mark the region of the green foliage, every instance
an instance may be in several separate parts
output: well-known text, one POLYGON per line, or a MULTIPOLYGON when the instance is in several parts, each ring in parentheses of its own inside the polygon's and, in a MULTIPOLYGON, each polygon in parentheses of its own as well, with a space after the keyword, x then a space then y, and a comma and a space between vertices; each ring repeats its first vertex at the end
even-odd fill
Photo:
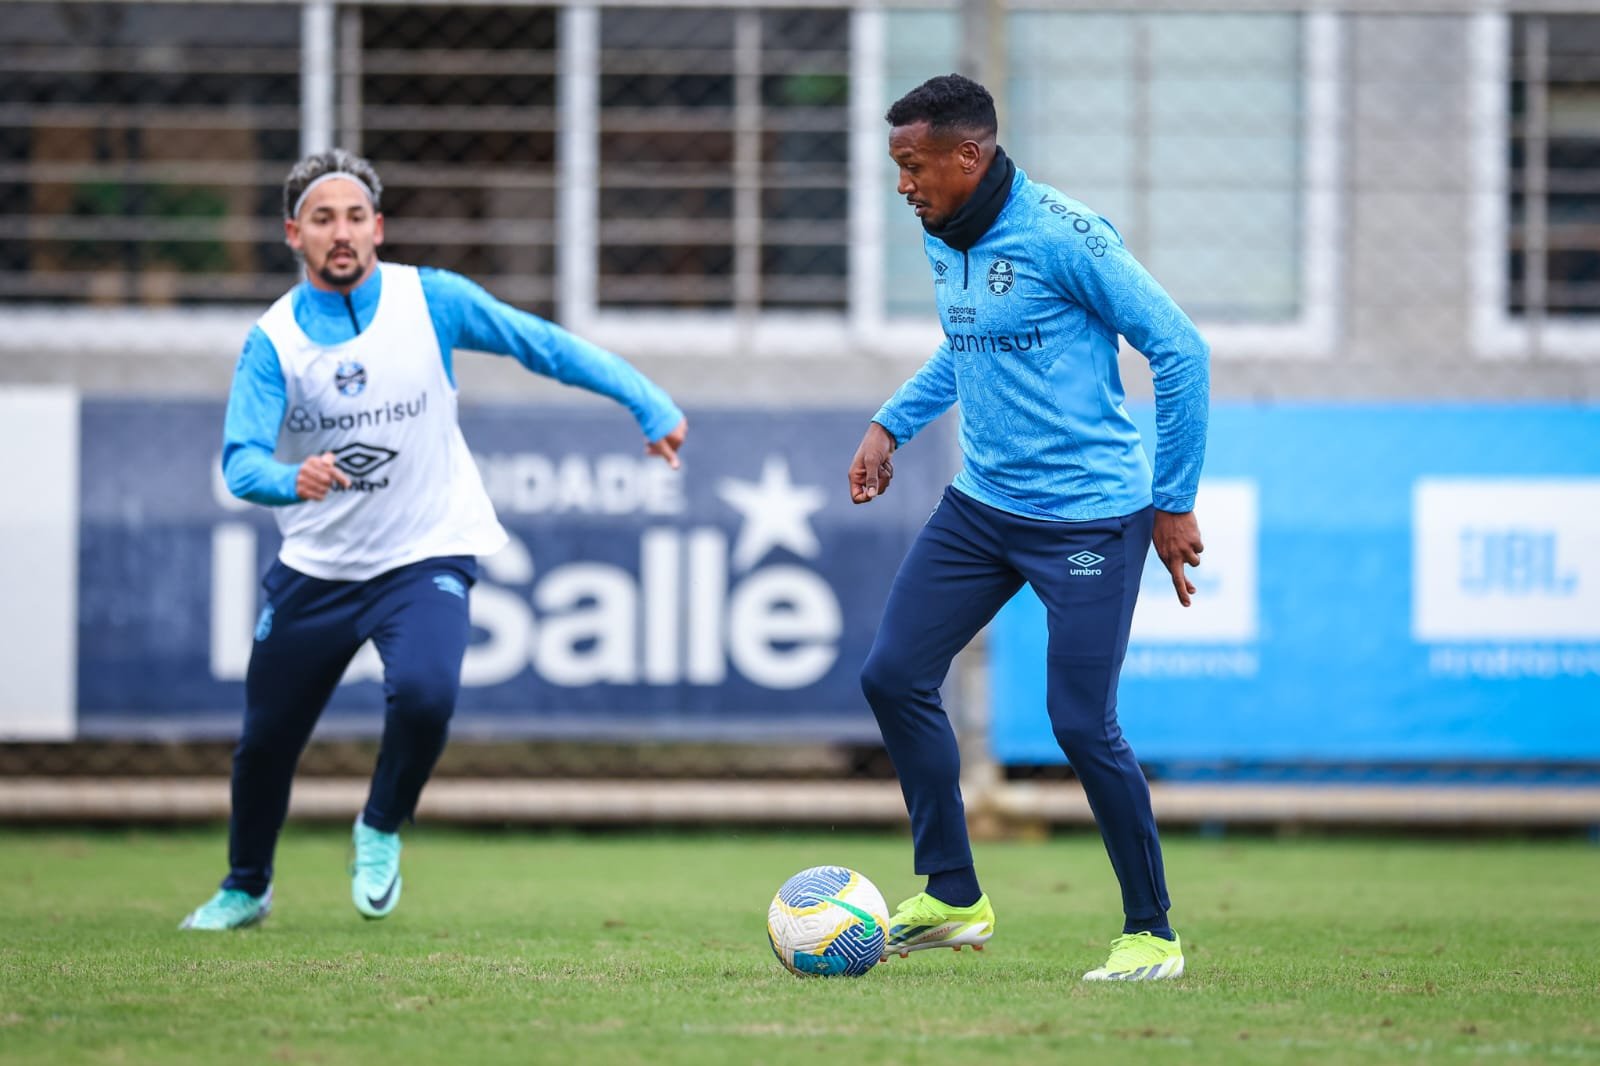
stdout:
POLYGON ((1171 838, 1166 855, 1190 972, 1176 983, 1084 986, 1077 976, 1100 961, 1120 922, 1116 889, 1098 838, 1079 834, 1040 844, 981 844, 978 867, 998 912, 998 935, 984 954, 929 952, 883 963, 860 980, 800 980, 783 971, 765 946, 765 905, 782 880, 804 866, 836 862, 863 870, 893 903, 918 889, 905 839, 869 834, 477 834, 428 828, 406 832, 404 903, 390 920, 367 923, 351 908, 344 870, 347 833, 291 826, 280 854, 276 912, 261 929, 229 934, 178 933, 177 921, 212 892, 226 849, 221 832, 0 832, 0 1061, 12 1063, 414 1062, 689 1063, 1019 1063, 1579 1062, 1600 1060, 1600 922, 1594 907, 1600 852, 1583 842, 1171 838))
MULTIPOLYGON (((135 186, 113 181, 100 181, 75 186, 69 213, 78 218, 147 218, 166 221, 187 220, 197 224, 200 232, 215 231, 228 214, 228 203, 224 194, 216 189, 162 184, 135 186)), ((190 239, 161 238, 140 244, 139 262, 144 269, 168 268, 183 273, 218 273, 227 268, 227 252, 223 242, 213 236, 190 239)), ((68 243, 67 261, 78 268, 106 265, 107 247, 103 240, 77 240, 68 243)))
POLYGON ((849 100, 849 82, 847 76, 830 74, 794 74, 782 78, 780 95, 782 104, 818 107, 845 107, 849 100))

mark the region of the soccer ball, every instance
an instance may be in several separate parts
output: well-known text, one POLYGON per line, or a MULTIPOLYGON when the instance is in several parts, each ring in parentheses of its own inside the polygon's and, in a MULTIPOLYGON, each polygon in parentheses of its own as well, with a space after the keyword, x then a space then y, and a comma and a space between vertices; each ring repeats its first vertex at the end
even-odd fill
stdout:
POLYGON ((840 866, 819 866, 800 871, 783 884, 769 906, 768 929, 770 946, 780 962, 796 976, 861 976, 881 960, 887 935, 887 908, 879 890, 862 874, 840 866))

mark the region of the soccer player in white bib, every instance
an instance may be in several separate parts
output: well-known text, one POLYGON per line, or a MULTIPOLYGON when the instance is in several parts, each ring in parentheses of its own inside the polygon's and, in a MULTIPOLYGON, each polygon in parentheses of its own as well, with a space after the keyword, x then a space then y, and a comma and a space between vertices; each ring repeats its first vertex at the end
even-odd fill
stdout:
POLYGON ((451 272, 380 262, 384 231, 380 179, 370 162, 336 148, 311 155, 296 164, 283 186, 286 240, 304 263, 304 279, 274 304, 250 332, 235 371, 224 426, 223 472, 229 489, 240 498, 273 508, 282 534, 282 549, 263 580, 263 599, 246 681, 246 710, 233 768, 228 873, 216 894, 184 919, 183 929, 218 930, 254 925, 271 910, 274 854, 298 760, 319 716, 357 649, 370 638, 383 660, 386 715, 369 797, 354 826, 353 904, 368 919, 391 914, 401 896, 399 827, 410 817, 446 740, 470 632, 468 606, 478 556, 494 552, 507 542, 459 428, 453 356, 458 347, 510 356, 534 372, 612 398, 635 415, 647 450, 676 468, 688 424, 666 393, 621 358, 500 301, 467 279, 451 272))

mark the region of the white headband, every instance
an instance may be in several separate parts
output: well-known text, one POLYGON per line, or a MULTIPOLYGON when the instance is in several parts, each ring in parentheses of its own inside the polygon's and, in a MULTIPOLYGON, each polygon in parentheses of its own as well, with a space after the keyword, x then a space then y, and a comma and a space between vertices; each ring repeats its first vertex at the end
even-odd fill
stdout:
POLYGON ((290 218, 297 218, 302 207, 312 191, 322 184, 331 180, 342 179, 355 183, 365 194, 371 204, 375 199, 372 191, 362 179, 356 175, 345 171, 331 171, 321 175, 310 182, 296 201, 290 218))

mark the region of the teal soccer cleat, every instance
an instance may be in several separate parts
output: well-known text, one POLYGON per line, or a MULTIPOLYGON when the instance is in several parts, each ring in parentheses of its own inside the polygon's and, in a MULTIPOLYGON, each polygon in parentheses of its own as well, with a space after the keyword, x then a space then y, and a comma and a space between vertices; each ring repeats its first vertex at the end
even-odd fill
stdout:
POLYGON ((238 889, 221 889, 207 902, 187 916, 180 924, 179 929, 206 931, 216 931, 243 928, 257 924, 265 919, 271 911, 273 893, 270 885, 262 896, 257 897, 238 889))
POLYGON ((400 899, 402 884, 399 867, 401 844, 398 833, 388 833, 369 827, 358 815, 353 832, 354 859, 351 866, 353 902, 357 910, 368 919, 382 919, 394 910, 400 899))

